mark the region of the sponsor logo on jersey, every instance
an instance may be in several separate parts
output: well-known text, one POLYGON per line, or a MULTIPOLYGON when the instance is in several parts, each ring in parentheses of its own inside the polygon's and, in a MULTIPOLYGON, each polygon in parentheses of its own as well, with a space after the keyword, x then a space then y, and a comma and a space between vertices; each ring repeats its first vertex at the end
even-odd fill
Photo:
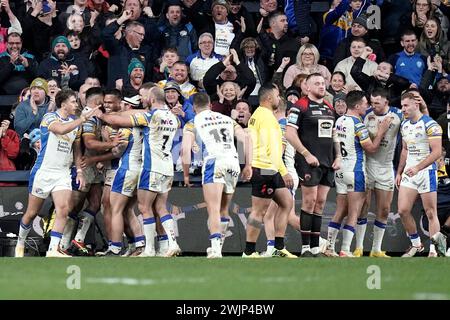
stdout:
POLYGON ((173 123, 172 119, 161 119, 161 125, 173 125, 173 123))
POLYGON ((322 123, 321 124, 321 128, 325 129, 329 129, 332 128, 332 122, 324 122, 322 123))

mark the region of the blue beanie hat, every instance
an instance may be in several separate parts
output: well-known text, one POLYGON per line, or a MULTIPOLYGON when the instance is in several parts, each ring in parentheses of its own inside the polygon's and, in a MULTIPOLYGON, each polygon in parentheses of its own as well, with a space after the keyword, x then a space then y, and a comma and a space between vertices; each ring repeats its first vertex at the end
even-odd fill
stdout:
POLYGON ((52 51, 58 43, 63 43, 67 46, 70 51, 71 47, 71 46, 69 41, 67 37, 61 35, 61 36, 56 37, 52 42, 52 51))
POLYGON ((34 131, 33 129, 29 135, 30 141, 30 147, 32 147, 34 143, 41 139, 41 132, 39 128, 35 128, 34 131))
POLYGON ((143 64, 139 59, 135 58, 133 58, 128 66, 128 75, 130 75, 132 71, 136 68, 140 68, 144 70, 145 73, 145 68, 143 64))

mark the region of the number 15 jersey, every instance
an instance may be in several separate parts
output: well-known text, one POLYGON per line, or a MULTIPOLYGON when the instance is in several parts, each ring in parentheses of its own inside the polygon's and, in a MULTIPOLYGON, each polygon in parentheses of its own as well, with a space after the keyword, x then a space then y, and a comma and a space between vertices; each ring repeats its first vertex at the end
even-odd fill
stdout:
POLYGON ((203 155, 204 162, 210 158, 216 158, 220 159, 225 158, 233 158, 238 159, 238 155, 234 143, 234 131, 236 126, 239 126, 233 119, 220 113, 209 110, 206 110, 199 113, 189 122, 185 126, 185 130, 192 132, 196 138, 197 143, 200 142, 203 155))

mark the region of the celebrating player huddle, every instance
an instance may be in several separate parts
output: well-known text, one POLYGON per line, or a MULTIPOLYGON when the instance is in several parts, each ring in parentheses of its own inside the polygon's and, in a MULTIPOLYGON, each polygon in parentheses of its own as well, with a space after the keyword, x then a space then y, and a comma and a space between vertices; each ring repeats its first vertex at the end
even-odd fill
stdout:
MULTIPOLYGON (((389 257, 381 247, 395 188, 398 188, 398 211, 412 244, 402 257, 411 257, 425 250, 410 211, 419 194, 429 223, 431 243, 429 257, 445 255, 446 245, 437 217, 437 161, 442 153, 442 128, 422 111, 416 91, 405 92, 401 97, 402 110, 389 106, 388 93, 382 89, 374 90, 369 98, 361 91, 350 91, 346 98, 347 112, 338 119, 333 107, 325 101, 325 79, 319 74, 310 74, 306 80, 308 95, 300 99, 284 113, 278 87, 272 84, 261 86, 259 97, 260 106, 251 117, 248 129, 244 129, 231 118, 211 110, 208 94, 198 93, 193 98, 195 117, 184 125, 181 152, 185 185, 190 187, 189 171, 192 152, 203 154, 202 187, 207 209, 211 245, 207 250, 207 258, 221 258, 223 244, 230 219, 228 211, 240 175, 252 184, 252 210, 248 219, 245 258, 274 257, 296 258, 285 249, 284 236, 288 222, 302 234, 301 257, 359 257, 363 255, 363 243, 372 192, 376 199, 376 218, 374 222, 371 257, 389 257), (329 189, 336 186, 336 213, 328 226, 326 247, 320 247, 322 216, 329 189), (268 242, 268 251, 263 255, 256 253, 255 244, 264 221, 268 242), (291 212, 295 190, 294 180, 300 181, 302 200, 300 218, 291 212), (235 138, 244 145, 245 161, 241 171, 235 138), (340 251, 336 253, 335 242, 344 219, 343 238, 340 251), (278 109, 283 113, 279 118, 288 123, 284 133, 275 115, 278 109), (397 145, 402 149, 397 169, 394 165, 397 145), (354 236, 356 240, 356 250, 351 253, 350 249, 354 236)), ((15 257, 24 257, 25 240, 45 199, 51 194, 55 205, 56 217, 47 257, 70 257, 67 251, 78 212, 83 210, 77 235, 71 243, 81 251, 85 251, 84 238, 102 202, 109 247, 102 255, 112 256, 125 255, 144 257, 163 256, 172 258, 182 252, 176 238, 174 222, 167 208, 167 198, 172 186, 174 171, 172 148, 174 138, 181 125, 180 119, 165 103, 164 92, 159 87, 150 87, 148 93, 150 102, 146 109, 138 109, 133 101, 124 100, 120 103, 120 92, 103 92, 98 88, 89 89, 86 95, 87 107, 80 117, 75 116, 78 106, 75 95, 72 91, 63 90, 56 95, 57 111, 47 114, 41 123, 42 149, 30 176, 28 208, 20 223, 19 237, 15 257), (139 222, 134 211, 136 206, 143 217, 143 225, 139 222), (100 168, 104 174, 103 197, 101 191, 100 168), (128 239, 128 251, 124 247, 124 233, 128 239)))

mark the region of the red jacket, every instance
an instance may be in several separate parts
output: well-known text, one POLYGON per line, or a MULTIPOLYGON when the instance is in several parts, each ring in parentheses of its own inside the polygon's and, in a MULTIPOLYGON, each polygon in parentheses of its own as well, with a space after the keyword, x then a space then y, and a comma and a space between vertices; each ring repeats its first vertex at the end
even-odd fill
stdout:
MULTIPOLYGON (((0 138, 0 171, 15 171, 16 169, 14 162, 12 160, 16 158, 19 152, 20 140, 18 134, 14 130, 8 129, 4 137, 0 138)), ((11 186, 17 184, 11 183, 6 183, 0 182, 0 186, 11 186)))

